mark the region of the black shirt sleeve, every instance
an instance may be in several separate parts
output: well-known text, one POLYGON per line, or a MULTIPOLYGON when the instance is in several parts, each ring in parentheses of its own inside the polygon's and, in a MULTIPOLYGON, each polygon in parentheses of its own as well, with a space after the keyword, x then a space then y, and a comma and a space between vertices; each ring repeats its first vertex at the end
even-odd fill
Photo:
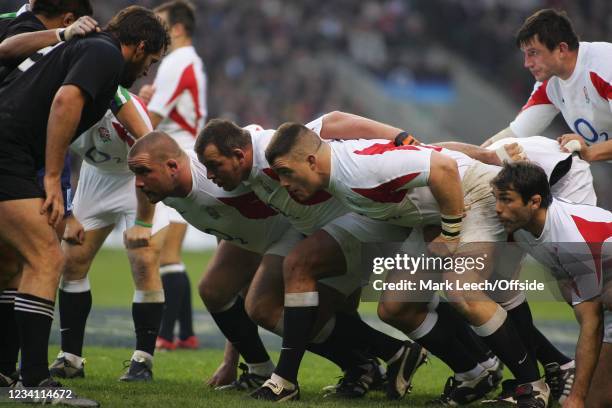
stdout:
POLYGON ((111 43, 97 39, 90 41, 87 39, 76 40, 72 54, 68 73, 62 85, 76 85, 94 101, 100 93, 108 89, 110 83, 114 83, 116 87, 122 71, 124 61, 121 53, 119 49, 111 43))

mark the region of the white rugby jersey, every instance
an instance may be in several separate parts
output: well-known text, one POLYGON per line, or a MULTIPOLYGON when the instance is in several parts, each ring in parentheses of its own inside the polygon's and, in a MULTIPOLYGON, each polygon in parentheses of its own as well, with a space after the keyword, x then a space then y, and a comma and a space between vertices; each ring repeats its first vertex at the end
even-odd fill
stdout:
POLYGON ((517 143, 522 147, 527 159, 543 168, 550 182, 554 171, 557 166, 562 167, 564 161, 571 160, 571 166, 566 174, 555 182, 551 187, 551 191, 554 196, 560 198, 576 203, 594 205, 596 204, 596 195, 593 185, 593 178, 590 169, 589 163, 583 160, 577 155, 562 151, 558 142, 552 139, 540 136, 532 136, 523 138, 506 138, 496 141, 487 148, 490 150, 496 150, 501 147, 508 144, 517 143))
POLYGON ((581 135, 587 142, 595 143, 607 140, 612 133, 612 64, 612 44, 604 42, 580 42, 576 66, 570 78, 565 81, 555 76, 544 82, 537 82, 529 99, 515 119, 510 125, 511 130, 519 137, 541 134, 558 112, 561 112, 568 126, 576 133, 581 135))
POLYGON ((258 198, 252 190, 245 186, 240 186, 232 191, 228 192, 217 186, 207 178, 207 171, 205 166, 198 161, 194 152, 188 152, 191 163, 192 190, 185 198, 169 197, 163 200, 164 204, 176 209, 188 223, 200 230, 248 250, 258 253, 263 254, 269 245, 279 239, 289 226, 287 220, 269 207, 258 198))
POLYGON ((410 227, 439 222, 439 207, 428 186, 431 153, 435 150, 456 159, 461 178, 475 161, 462 153, 428 145, 412 146, 397 146, 387 140, 360 140, 333 141, 329 143, 332 149, 330 184, 328 189, 332 194, 355 212, 376 220, 384 221, 394 224, 410 227))
MULTIPOLYGON (((100 170, 107 172, 131 174, 127 162, 129 150, 136 140, 123 126, 116 118, 110 109, 109 109, 101 120, 85 132, 72 143, 70 147, 72 151, 76 153, 86 161, 100 170)), ((145 106, 143 102, 134 95, 130 95, 138 112, 149 128, 152 129, 152 125, 145 106)))
POLYGON ((604 276, 609 276, 612 265, 612 245, 612 213, 598 207, 571 203, 554 198, 548 209, 542 234, 538 237, 534 237, 530 232, 521 229, 513 233, 514 240, 537 260, 551 270, 555 277, 561 279, 568 279, 573 305, 600 295, 604 276))
MULTIPOLYGON (((307 235, 311 234, 333 220, 349 212, 347 208, 325 191, 319 191, 307 201, 299 202, 290 196, 287 190, 281 186, 278 175, 271 169, 265 157, 265 151, 276 130, 258 130, 254 127, 250 126, 244 129, 249 131, 252 139, 253 153, 253 165, 248 180, 243 183, 251 187, 260 199, 286 217, 296 230, 307 235)), ((319 134, 322 126, 322 117, 307 124, 307 127, 319 134)))
POLYGON ((186 150, 192 150, 198 133, 203 127, 207 116, 206 93, 206 76, 204 70, 204 64, 197 54, 193 46, 179 47, 166 56, 160 64, 154 83, 155 91, 148 105, 149 110, 163 117, 157 129, 170 135, 186 150))

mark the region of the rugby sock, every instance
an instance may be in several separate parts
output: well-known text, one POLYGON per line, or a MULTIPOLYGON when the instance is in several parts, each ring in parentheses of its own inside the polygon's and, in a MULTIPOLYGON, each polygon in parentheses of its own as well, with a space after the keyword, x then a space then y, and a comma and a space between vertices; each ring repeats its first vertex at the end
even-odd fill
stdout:
POLYGON ((537 381, 540 377, 537 363, 532 359, 519 334, 512 323, 512 320, 507 318, 507 312, 498 305, 496 311, 489 321, 480 326, 471 326, 477 335, 481 337, 490 348, 509 369, 514 375, 519 384, 527 383, 537 381))
POLYGON ((393 337, 387 335, 375 329, 363 321, 358 314, 353 315, 339 312, 335 316, 336 323, 334 328, 330 335, 331 338, 337 338, 340 344, 344 344, 345 347, 350 345, 355 347, 360 350, 367 350, 375 356, 380 358, 385 361, 392 359, 404 345, 404 342, 393 337))
MULTIPOLYGON (((306 350, 325 358, 339 366, 343 371, 349 367, 363 363, 367 361, 362 354, 354 350, 348 345, 341 341, 337 341, 336 336, 330 336, 335 326, 336 319, 333 315, 311 342, 306 345, 306 350)), ((284 312, 283 312, 276 326, 271 331, 283 338, 284 312)))
POLYGON ((280 357, 274 374, 289 382, 297 385, 297 375, 301 361, 305 352, 306 345, 309 341, 312 335, 318 312, 319 300, 319 292, 303 292, 301 293, 286 293, 284 305, 284 333, 280 357))
POLYGON ((83 278, 85 279, 70 281, 61 280, 58 298, 60 319, 61 347, 62 351, 77 356, 82 356, 82 352, 86 322, 92 306, 92 298, 89 281, 87 277, 83 278))
POLYGON ((50 300, 44 299, 33 295, 21 293, 17 293, 14 307, 16 320, 19 332, 21 355, 21 368, 20 373, 24 386, 29 387, 38 386, 41 381, 50 377, 48 369, 48 344, 54 309, 54 302, 50 300))
POLYGON ((244 308, 244 300, 239 295, 229 304, 221 310, 216 312, 211 312, 212 317, 223 334, 232 344, 244 359, 247 364, 257 364, 267 362, 270 358, 259 336, 257 326, 249 317, 244 308))
POLYGON ((160 272, 165 298, 166 299, 163 311, 162 319, 160 327, 159 336, 172 343, 174 336, 174 328, 178 317, 184 294, 182 277, 185 273, 184 265, 180 263, 164 265, 160 267, 160 272))
POLYGON ((8 288, 0 292, 0 322, 2 322, 2 332, 0 335, 0 373, 6 376, 12 375, 16 370, 16 364, 18 359, 19 347, 19 336, 17 324, 15 317, 14 305, 17 292, 17 288, 8 288))
POLYGON ((134 294, 132 308, 132 314, 136 336, 136 350, 142 351, 152 355, 154 354, 156 338, 158 334, 164 306, 164 291, 146 291, 136 290, 134 294))
POLYGON ((336 327, 336 317, 332 316, 319 332, 306 347, 307 350, 331 361, 337 365, 344 371, 351 367, 367 363, 369 361, 361 354, 354 350, 354 345, 351 341, 347 342, 332 335, 336 327))
POLYGON ((183 295, 178 315, 179 329, 179 339, 184 340, 194 335, 193 322, 193 315, 191 293, 191 286, 188 274, 186 272, 181 275, 182 281, 182 285, 183 295))
POLYGON ((448 315, 449 319, 454 322, 455 330, 455 334, 464 346, 466 350, 474 360, 480 363, 488 362, 490 350, 480 337, 479 338, 470 327, 465 319, 446 301, 441 301, 438 305, 436 310, 439 314, 448 315))
POLYGON ((553 345, 550 342, 539 330, 533 323, 532 314, 528 303, 525 301, 518 306, 506 311, 509 317, 519 333, 524 342, 529 348, 533 358, 539 360, 544 365, 554 362, 558 362, 561 366, 573 360, 566 356, 553 345))
POLYGON ((448 365, 455 373, 464 373, 469 372, 478 365, 478 361, 472 358, 470 353, 466 349, 464 345, 455 334, 455 326, 452 315, 448 313, 447 309, 438 307, 435 311, 429 311, 421 325, 411 332, 407 333, 408 337, 417 342, 448 365))

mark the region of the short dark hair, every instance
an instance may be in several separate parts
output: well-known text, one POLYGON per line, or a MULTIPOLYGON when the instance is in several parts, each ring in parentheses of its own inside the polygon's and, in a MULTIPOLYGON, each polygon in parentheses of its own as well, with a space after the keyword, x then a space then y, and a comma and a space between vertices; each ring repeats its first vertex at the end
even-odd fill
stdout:
POLYGON ((162 4, 153 10, 157 13, 166 12, 168 16, 168 23, 170 27, 174 26, 176 24, 182 24, 190 38, 192 36, 195 28, 195 6, 190 2, 186 0, 174 0, 162 4))
POLYGON ((501 191, 516 191, 521 197, 524 204, 527 204, 528 200, 536 194, 541 196, 542 200, 540 206, 543 208, 548 208, 552 202, 552 196, 547 176, 544 170, 539 166, 533 163, 525 161, 521 161, 512 163, 505 162, 503 168, 491 182, 492 186, 501 191))
POLYGON ((299 123, 291 122, 286 122, 277 129, 265 152, 266 160, 271 164, 275 162, 278 157, 286 155, 293 150, 300 140, 302 135, 310 131, 307 127, 299 123))
POLYGON ((145 52, 150 53, 165 52, 170 42, 170 38, 166 28, 162 21, 149 9, 139 6, 129 6, 118 12, 110 21, 106 26, 105 31, 116 37, 122 45, 135 45, 143 41, 145 45, 145 52))
POLYGON ((197 137, 195 144, 194 149, 200 159, 207 146, 211 144, 217 147, 217 148, 222 155, 229 157, 233 155, 233 149, 243 149, 251 145, 251 137, 248 131, 240 127, 233 122, 223 119, 211 119, 197 137))
POLYGON ((542 9, 529 16, 518 31, 516 35, 516 44, 518 48, 531 42, 537 34, 539 41, 545 45, 550 51, 554 50, 561 42, 567 43, 570 50, 576 50, 579 46, 579 37, 575 32, 571 22, 565 11, 550 9, 542 9))
POLYGON ((82 16, 91 15, 93 14, 93 9, 89 0, 37 0, 34 4, 31 11, 35 15, 40 14, 46 17, 55 17, 65 13, 73 13, 77 19, 82 16))

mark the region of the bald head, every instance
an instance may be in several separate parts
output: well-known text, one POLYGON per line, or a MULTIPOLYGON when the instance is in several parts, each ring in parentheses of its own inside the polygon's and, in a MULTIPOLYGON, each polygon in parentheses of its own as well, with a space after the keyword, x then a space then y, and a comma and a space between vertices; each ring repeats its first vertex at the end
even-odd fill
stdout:
POLYGON ((130 159, 142 154, 147 154, 151 160, 159 163, 171 159, 177 160, 185 156, 185 153, 174 139, 166 133, 158 131, 153 131, 139 139, 131 148, 128 158, 130 159))

